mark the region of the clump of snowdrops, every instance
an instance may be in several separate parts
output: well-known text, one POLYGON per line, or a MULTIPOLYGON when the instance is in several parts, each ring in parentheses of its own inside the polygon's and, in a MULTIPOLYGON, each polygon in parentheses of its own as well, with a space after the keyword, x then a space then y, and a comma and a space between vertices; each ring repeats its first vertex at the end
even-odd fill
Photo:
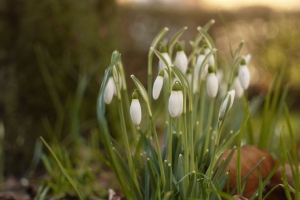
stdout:
POLYGON ((241 141, 242 136, 249 112, 248 105, 244 109, 244 117, 240 128, 237 132, 227 131, 222 131, 226 117, 234 103, 234 99, 242 97, 250 82, 250 74, 247 66, 251 58, 251 55, 241 56, 240 51, 244 42, 240 43, 232 57, 227 73, 219 69, 215 45, 213 40, 207 31, 215 21, 211 20, 206 25, 197 28, 197 33, 194 40, 189 42, 191 50, 187 56, 185 49, 188 43, 178 40, 187 28, 180 29, 167 43, 164 38, 169 28, 164 28, 154 39, 149 49, 148 60, 148 84, 146 89, 136 76, 130 75, 136 87, 132 94, 131 102, 128 94, 124 68, 122 62, 120 53, 116 51, 112 54, 111 63, 107 69, 100 90, 97 110, 102 139, 109 158, 110 164, 121 186, 126 199, 220 199, 226 195, 226 183, 228 179, 226 168, 232 155, 226 160, 221 160, 220 157, 225 150, 231 147, 233 140, 241 141), (123 140, 121 145, 112 139, 109 130, 105 116, 105 109, 112 101, 116 101, 120 119, 123 140), (156 124, 161 118, 165 119, 164 142, 161 146, 156 124), (158 66, 152 62, 155 55, 159 58, 158 66), (162 110, 164 117, 155 114, 154 110, 162 110), (130 125, 126 124, 126 119, 130 116, 132 121, 130 125), (158 67, 158 74, 153 74, 153 67, 158 67))

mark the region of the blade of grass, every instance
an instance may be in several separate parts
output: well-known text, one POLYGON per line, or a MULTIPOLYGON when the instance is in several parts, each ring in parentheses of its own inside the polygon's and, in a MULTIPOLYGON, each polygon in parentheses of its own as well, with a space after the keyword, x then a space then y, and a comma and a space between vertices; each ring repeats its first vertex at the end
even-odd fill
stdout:
POLYGON ((79 191, 78 190, 76 182, 74 181, 65 169, 59 160, 56 156, 56 155, 52 150, 51 148, 43 138, 44 137, 40 137, 40 138, 44 144, 50 152, 56 161, 60 169, 69 182, 72 186, 76 192, 80 200, 84 200, 83 199, 79 191))

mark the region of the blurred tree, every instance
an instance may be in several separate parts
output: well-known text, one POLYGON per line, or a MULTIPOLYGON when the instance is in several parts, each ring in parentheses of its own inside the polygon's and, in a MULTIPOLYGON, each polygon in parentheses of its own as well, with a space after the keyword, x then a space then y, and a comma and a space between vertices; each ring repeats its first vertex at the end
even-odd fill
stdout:
POLYGON ((101 75, 109 64, 111 52, 118 47, 117 35, 116 8, 116 1, 92 0, 88 1, 72 0, 25 0, 0 0, 0 89, 1 117, 3 118, 6 131, 5 140, 6 164, 6 171, 20 175, 28 168, 33 152, 34 144, 38 136, 43 135, 45 131, 42 124, 43 117, 47 116, 50 122, 54 123, 57 114, 45 83, 39 64, 44 64, 53 78, 53 82, 64 108, 69 108, 68 113, 71 109, 71 104, 80 78, 87 73, 94 74, 85 92, 86 96, 82 103, 84 108, 80 114, 80 118, 89 119, 95 117, 95 106, 101 75))

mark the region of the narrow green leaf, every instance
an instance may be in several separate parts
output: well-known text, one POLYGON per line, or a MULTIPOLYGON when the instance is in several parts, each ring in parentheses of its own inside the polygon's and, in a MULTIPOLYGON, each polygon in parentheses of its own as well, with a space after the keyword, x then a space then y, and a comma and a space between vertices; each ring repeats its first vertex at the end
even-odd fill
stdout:
POLYGON ((193 194, 195 188, 196 182, 196 175, 195 171, 193 171, 190 178, 188 187, 187 192, 187 194, 186 192, 188 198, 191 198, 193 194))
MULTIPOLYGON (((177 176, 178 180, 180 180, 184 178, 185 170, 184 158, 183 157, 180 153, 179 155, 178 161, 177 176)), ((181 181, 179 184, 179 194, 181 199, 185 199, 186 195, 185 190, 185 181, 181 181)))
POLYGON ((202 33, 210 49, 214 49, 215 47, 215 45, 213 39, 211 37, 203 28, 200 27, 196 29, 201 33, 201 35, 202 33))
POLYGON ((155 48, 157 45, 165 35, 168 31, 169 29, 166 27, 162 29, 154 39, 151 44, 152 45, 150 46, 155 48))
POLYGON ((71 177, 65 169, 55 154, 51 148, 43 138, 44 137, 40 137, 40 138, 44 144, 48 149, 52 155, 55 159, 59 167, 64 175, 70 183, 77 193, 78 197, 82 200, 83 200, 83 199, 81 195, 78 190, 76 183, 71 177))
POLYGON ((115 148, 112 148, 112 150, 116 159, 118 164, 117 167, 121 169, 118 171, 122 172, 123 176, 124 176, 128 183, 134 191, 136 198, 142 198, 142 196, 140 194, 138 186, 135 184, 130 184, 134 182, 132 175, 130 172, 129 167, 126 165, 124 160, 123 159, 116 150, 115 148))
POLYGON ((147 162, 148 172, 150 176, 150 182, 153 188, 157 188, 157 185, 158 173, 156 172, 152 162, 149 158, 147 158, 147 162))
POLYGON ((178 40, 181 36, 186 29, 187 31, 187 27, 183 27, 185 28, 180 29, 173 37, 170 42, 168 50, 168 55, 169 53, 170 58, 172 58, 173 49, 178 40))
MULTIPOLYGON (((262 184, 262 188, 263 188, 268 184, 270 180, 273 176, 277 170, 280 164, 280 162, 277 162, 273 168, 265 179, 262 184)), ((248 199, 251 200, 252 200, 256 198, 256 194, 258 190, 257 188, 257 191, 253 193, 253 195, 248 199)), ((258 165, 256 165, 255 169, 256 168, 258 167, 256 166, 260 165, 261 162, 260 161, 258 165)), ((248 178, 248 174, 253 172, 249 172, 245 177, 247 176, 248 178)), ((244 177, 242 181, 246 180, 244 179, 244 177)))
POLYGON ((150 51, 153 51, 157 56, 165 65, 165 67, 166 65, 169 71, 170 69, 170 67, 168 63, 164 57, 159 51, 152 47, 151 46, 150 51))

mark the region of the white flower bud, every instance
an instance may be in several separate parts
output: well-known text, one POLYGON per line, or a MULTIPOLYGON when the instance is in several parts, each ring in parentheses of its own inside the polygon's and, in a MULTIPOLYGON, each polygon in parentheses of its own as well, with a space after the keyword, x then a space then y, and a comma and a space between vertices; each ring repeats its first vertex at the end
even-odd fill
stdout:
POLYGON ((163 81, 164 71, 163 69, 159 74, 155 80, 153 87, 152 95, 154 100, 157 100, 160 94, 163 84, 164 80, 163 81))
POLYGON ((245 91, 249 86, 250 80, 250 73, 248 67, 245 65, 241 65, 239 69, 238 75, 240 83, 241 83, 241 85, 245 91))
POLYGON ((244 90, 240 83, 239 79, 240 78, 236 77, 233 84, 233 89, 234 89, 236 93, 236 97, 239 98, 241 98, 243 96, 244 90))
POLYGON ((170 115, 173 117, 177 117, 181 115, 183 108, 183 92, 182 94, 180 83, 177 81, 178 82, 174 83, 173 88, 171 94, 169 98, 169 103, 168 107, 170 115))
POLYGON ((140 103, 138 99, 138 93, 135 91, 134 91, 132 96, 133 96, 131 103, 130 110, 130 115, 133 122, 137 127, 140 124, 142 115, 141 111, 141 107, 140 103))
POLYGON ((113 77, 110 77, 105 88, 104 93, 104 100, 106 104, 110 104, 114 95, 115 91, 116 91, 116 87, 114 82, 113 77))
POLYGON ((182 73, 185 74, 187 70, 188 66, 188 60, 186 55, 184 51, 177 51, 174 63, 175 66, 179 68, 182 73))
POLYGON ((222 102, 219 113, 219 120, 223 120, 224 117, 231 108, 232 107, 235 95, 235 90, 230 90, 232 91, 228 91, 223 101, 222 102))
POLYGON ((215 73, 211 72, 213 73, 209 73, 207 77, 206 85, 207 93, 210 98, 215 98, 218 92, 218 79, 215 73))

